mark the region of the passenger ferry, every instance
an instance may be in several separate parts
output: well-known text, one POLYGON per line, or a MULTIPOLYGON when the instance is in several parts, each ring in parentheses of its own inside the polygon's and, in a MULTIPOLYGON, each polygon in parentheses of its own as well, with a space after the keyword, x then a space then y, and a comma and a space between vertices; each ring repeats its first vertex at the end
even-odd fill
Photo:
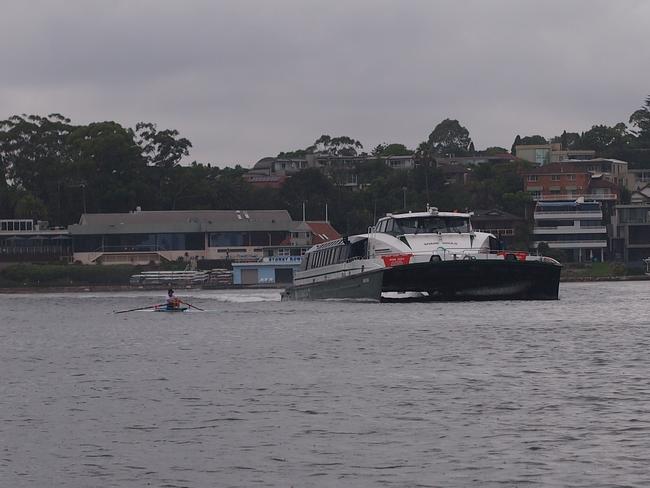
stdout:
POLYGON ((294 286, 286 290, 283 299, 348 298, 393 299, 417 297, 423 299, 448 300, 558 299, 561 264, 549 257, 531 255, 526 252, 502 250, 496 237, 492 234, 473 230, 471 226, 471 213, 440 212, 434 207, 427 207, 426 211, 385 215, 367 233, 314 246, 305 254, 301 268, 294 277, 294 286))

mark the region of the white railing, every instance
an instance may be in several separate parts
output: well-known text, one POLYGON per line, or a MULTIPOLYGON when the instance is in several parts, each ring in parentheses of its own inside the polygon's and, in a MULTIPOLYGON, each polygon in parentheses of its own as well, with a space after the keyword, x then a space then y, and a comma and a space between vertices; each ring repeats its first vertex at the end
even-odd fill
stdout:
POLYGON ((574 201, 579 198, 583 198, 586 200, 615 200, 618 198, 617 194, 611 193, 593 193, 591 194, 553 194, 533 195, 532 199, 535 201, 559 201, 563 200, 574 201))

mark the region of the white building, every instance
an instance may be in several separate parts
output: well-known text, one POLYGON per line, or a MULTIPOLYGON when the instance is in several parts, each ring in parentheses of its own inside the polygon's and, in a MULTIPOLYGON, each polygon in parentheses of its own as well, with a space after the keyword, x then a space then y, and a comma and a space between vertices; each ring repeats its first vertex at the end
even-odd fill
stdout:
POLYGON ((584 201, 580 199, 575 201, 538 201, 535 208, 534 215, 535 226, 533 231, 534 247, 537 248, 541 242, 547 243, 550 248, 564 251, 569 261, 579 262, 604 259, 604 253, 608 246, 608 239, 607 228, 603 220, 603 215, 601 203, 596 201, 584 201))

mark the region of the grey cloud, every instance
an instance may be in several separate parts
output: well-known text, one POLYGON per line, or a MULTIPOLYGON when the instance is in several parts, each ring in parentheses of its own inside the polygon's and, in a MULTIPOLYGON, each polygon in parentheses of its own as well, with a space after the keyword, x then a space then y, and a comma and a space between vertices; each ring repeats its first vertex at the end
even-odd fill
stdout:
POLYGON ((100 2, 62 1, 10 3, 0 19, 0 61, 0 104, 4 114, 62 112, 80 123, 111 119, 130 126, 143 119, 177 129, 194 143, 191 159, 224 164, 249 164, 263 156, 307 145, 322 133, 352 135, 369 148, 380 142, 402 142, 414 148, 445 117, 455 117, 468 127, 477 146, 510 145, 516 133, 554 135, 564 130, 587 130, 592 124, 624 121, 649 93, 650 61, 646 35, 650 4, 642 1, 522 1, 518 0, 468 1, 389 1, 385 0, 331 1, 133 1, 100 2))

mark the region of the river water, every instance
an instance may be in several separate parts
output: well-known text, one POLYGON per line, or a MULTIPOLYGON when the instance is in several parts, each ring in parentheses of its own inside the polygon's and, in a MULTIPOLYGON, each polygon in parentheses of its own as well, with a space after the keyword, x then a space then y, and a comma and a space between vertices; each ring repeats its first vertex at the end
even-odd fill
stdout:
POLYGON ((0 487, 237 487, 514 486, 650 486, 650 286, 647 282, 617 283, 561 284, 561 301, 380 304, 341 301, 281 303, 277 291, 193 292, 183 297, 207 311, 176 314, 140 311, 116 315, 111 312, 159 302, 163 296, 152 292, 0 295, 0 487))

